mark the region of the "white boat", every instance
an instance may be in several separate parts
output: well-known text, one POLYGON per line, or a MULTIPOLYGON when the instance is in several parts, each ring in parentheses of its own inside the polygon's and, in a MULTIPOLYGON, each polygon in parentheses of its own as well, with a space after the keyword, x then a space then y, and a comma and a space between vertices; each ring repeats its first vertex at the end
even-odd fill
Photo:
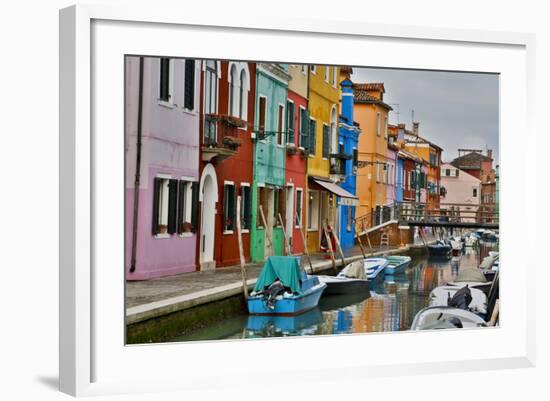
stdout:
MULTIPOLYGON (((449 302, 457 292, 466 286, 450 285, 437 287, 432 290, 429 297, 429 306, 449 306, 449 302)), ((487 312, 487 295, 480 289, 468 287, 472 297, 471 301, 467 306, 469 311, 484 316, 487 312)))
POLYGON ((459 255, 463 248, 463 244, 461 240, 457 240, 456 238, 451 238, 449 241, 452 249, 452 253, 455 255, 459 255))
POLYGON ((469 288, 481 290, 487 293, 492 285, 491 281, 488 281, 482 270, 474 268, 470 269, 465 269, 460 271, 457 277, 454 281, 447 283, 448 286, 461 287, 468 285, 469 288))
POLYGON ((428 330, 445 329, 468 328, 486 327, 487 325, 485 321, 479 316, 469 311, 457 308, 445 306, 429 306, 419 311, 416 315, 411 326, 411 330, 428 330))
POLYGON ((336 277, 347 277, 350 270, 354 269, 358 266, 363 266, 367 280, 371 281, 384 276, 379 274, 385 269, 389 262, 386 258, 367 258, 365 259, 359 260, 351 263, 344 268, 336 277))
POLYGON ((337 276, 322 275, 316 276, 321 283, 325 283, 327 287, 324 292, 325 295, 349 294, 362 292, 369 293, 369 284, 364 267, 364 263, 351 263, 347 268, 342 271, 345 273, 337 276))
POLYGON ((472 234, 471 234, 467 236, 466 237, 464 241, 464 246, 467 247, 475 247, 478 242, 478 237, 472 234))

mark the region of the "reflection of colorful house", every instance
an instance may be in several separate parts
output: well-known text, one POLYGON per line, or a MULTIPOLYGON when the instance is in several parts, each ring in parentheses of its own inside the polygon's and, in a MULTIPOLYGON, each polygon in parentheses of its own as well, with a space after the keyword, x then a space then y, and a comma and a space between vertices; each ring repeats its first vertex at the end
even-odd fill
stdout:
POLYGON ((126 191, 125 195, 126 213, 126 279, 131 280, 140 280, 171 275, 195 270, 195 262, 198 221, 195 216, 197 210, 199 150, 199 81, 200 63, 190 59, 174 59, 150 57, 127 57, 125 64, 126 79, 125 94, 126 103, 125 112, 126 160, 126 191), (138 102, 142 94, 142 105, 138 102))
POLYGON ((304 148, 306 146, 303 142, 307 141, 307 128, 309 123, 308 108, 308 67, 304 65, 289 65, 288 72, 291 77, 288 86, 288 91, 286 128, 287 134, 286 142, 287 150, 285 172, 286 170, 286 207, 285 226, 293 254, 299 254, 304 252, 304 245, 299 230, 300 224, 305 225, 305 208, 304 204, 307 187, 306 175, 307 165, 307 155, 304 148))
MULTIPOLYGON (((340 186, 350 194, 356 195, 356 179, 358 147, 358 142, 361 130, 358 125, 354 120, 354 105, 353 84, 350 79, 345 79, 340 83, 342 92, 341 109, 338 144, 339 150, 339 154, 344 157, 334 160, 340 164, 340 172, 343 173, 344 179, 340 186)), ((340 226, 339 233, 342 247, 350 247, 354 245, 355 229, 353 222, 355 215, 356 199, 341 197, 338 199, 339 205, 340 226)))
POLYGON ((251 194, 253 145, 251 140, 252 124, 254 117, 255 63, 221 61, 223 62, 203 61, 203 89, 202 108, 204 112, 202 130, 201 165, 201 190, 202 200, 199 254, 199 265, 202 270, 218 266, 239 264, 239 256, 236 221, 237 197, 241 196, 241 222, 244 256, 248 260, 250 256, 251 194), (211 199, 217 199, 217 204, 213 209, 211 199))
POLYGON ((256 71, 256 86, 254 126, 255 145, 254 150, 254 178, 252 188, 251 241, 251 257, 253 261, 262 261, 270 255, 282 255, 284 239, 283 232, 278 216, 286 216, 285 171, 286 152, 285 147, 287 142, 285 129, 286 111, 288 96, 288 84, 291 77, 288 73, 288 66, 281 64, 258 63, 256 71))
POLYGON ((357 194, 359 198, 359 204, 357 212, 358 217, 380 209, 387 204, 387 185, 389 176, 388 139, 388 123, 389 113, 392 109, 388 104, 384 103, 383 98, 385 91, 383 83, 365 83, 361 84, 355 83, 354 88, 354 106, 355 118, 361 127, 362 133, 359 139, 358 156, 360 165, 367 166, 359 169, 357 181, 357 194))

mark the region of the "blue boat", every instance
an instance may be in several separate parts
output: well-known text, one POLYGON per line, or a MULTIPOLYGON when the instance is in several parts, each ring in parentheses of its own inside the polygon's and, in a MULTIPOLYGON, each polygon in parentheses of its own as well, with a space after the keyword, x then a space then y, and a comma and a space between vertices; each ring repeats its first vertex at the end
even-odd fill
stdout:
POLYGON ((265 263, 257 280, 254 290, 248 298, 248 310, 250 315, 285 315, 290 316, 300 314, 316 307, 322 294, 326 287, 316 276, 308 276, 300 267, 299 257, 293 256, 271 256, 265 263))
POLYGON ((385 258, 388 260, 388 265, 386 266, 384 271, 385 275, 393 275, 403 273, 410 263, 412 259, 408 256, 390 256, 385 258))
POLYGON ((336 277, 346 277, 348 270, 353 268, 357 264, 362 264, 364 269, 367 280, 372 281, 384 276, 378 273, 381 273, 389 263, 386 258, 366 258, 361 260, 353 262, 345 267, 336 277))

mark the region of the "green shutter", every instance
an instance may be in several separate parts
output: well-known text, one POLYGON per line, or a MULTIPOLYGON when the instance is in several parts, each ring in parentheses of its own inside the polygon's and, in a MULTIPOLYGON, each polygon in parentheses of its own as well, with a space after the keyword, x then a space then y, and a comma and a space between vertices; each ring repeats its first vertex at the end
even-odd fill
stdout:
POLYGON ((168 214, 168 230, 167 230, 169 234, 173 234, 177 232, 177 188, 178 180, 170 179, 169 182, 169 191, 168 214))
POLYGON ((325 158, 329 158, 330 144, 330 129, 328 125, 323 124, 323 133, 322 142, 323 140, 322 147, 322 156, 325 158))
POLYGON ((311 119, 310 118, 309 130, 308 134, 309 140, 309 146, 308 146, 310 154, 315 155, 316 147, 316 132, 317 134, 316 127, 316 121, 311 119))

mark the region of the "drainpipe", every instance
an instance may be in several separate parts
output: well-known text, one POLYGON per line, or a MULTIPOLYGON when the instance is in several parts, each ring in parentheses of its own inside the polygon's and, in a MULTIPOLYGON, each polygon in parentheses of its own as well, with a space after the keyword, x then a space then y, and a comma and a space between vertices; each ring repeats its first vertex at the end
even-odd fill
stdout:
POLYGON ((132 241, 132 248, 130 272, 131 273, 135 272, 136 263, 137 241, 138 220, 139 200, 140 173, 141 163, 142 133, 142 122, 143 100, 143 80, 144 58, 140 56, 139 71, 139 85, 138 92, 139 90, 137 125, 137 137, 136 160, 136 165, 134 185, 134 197, 133 218, 132 241))

